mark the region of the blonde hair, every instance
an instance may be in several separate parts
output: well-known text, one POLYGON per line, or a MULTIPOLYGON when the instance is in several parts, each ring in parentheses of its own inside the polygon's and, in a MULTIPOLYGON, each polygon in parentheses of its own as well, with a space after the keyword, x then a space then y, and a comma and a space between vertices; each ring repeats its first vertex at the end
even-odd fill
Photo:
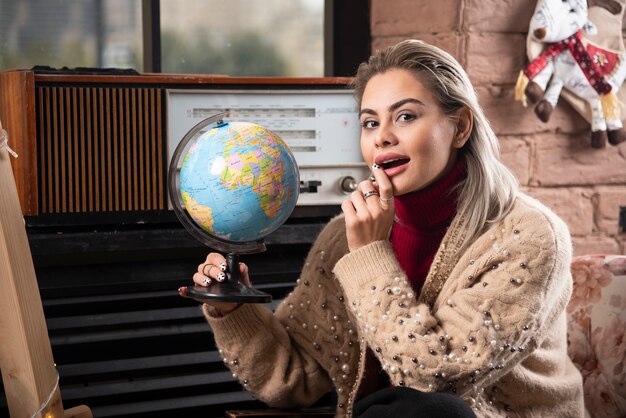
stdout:
POLYGON ((418 40, 405 40, 382 51, 378 51, 365 62, 360 65, 353 83, 356 98, 360 107, 363 93, 368 82, 374 76, 393 69, 403 69, 411 72, 426 86, 436 99, 445 113, 451 115, 463 108, 468 108, 472 112, 473 126, 468 140, 459 153, 459 158, 464 158, 468 177, 460 186, 457 208, 457 213, 464 221, 466 235, 463 248, 471 244, 486 228, 489 224, 500 221, 510 210, 519 189, 516 177, 499 161, 499 147, 498 140, 477 100, 477 96, 469 78, 461 66, 451 55, 436 47, 418 40))

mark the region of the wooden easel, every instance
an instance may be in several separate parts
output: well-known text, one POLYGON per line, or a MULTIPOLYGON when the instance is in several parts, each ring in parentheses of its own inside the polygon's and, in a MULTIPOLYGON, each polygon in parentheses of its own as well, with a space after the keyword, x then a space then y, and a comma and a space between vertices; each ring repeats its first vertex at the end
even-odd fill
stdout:
MULTIPOLYGON (((0 366, 9 410, 11 417, 31 417, 42 405, 47 404, 38 416, 43 418, 62 417, 91 418, 92 414, 89 408, 83 405, 64 411, 57 382, 57 374, 54 363, 33 263, 10 161, 10 157, 6 149, 0 147, 0 366)), ((0 142, 2 137, 2 125, 0 121, 0 142)))

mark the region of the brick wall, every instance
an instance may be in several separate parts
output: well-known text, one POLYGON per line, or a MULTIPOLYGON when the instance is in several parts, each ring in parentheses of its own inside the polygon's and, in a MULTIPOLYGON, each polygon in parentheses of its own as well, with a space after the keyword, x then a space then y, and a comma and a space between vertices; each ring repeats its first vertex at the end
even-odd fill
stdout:
POLYGON ((455 56, 465 67, 478 93, 480 101, 500 140, 503 161, 517 176, 525 191, 551 207, 569 225, 573 238, 575 254, 598 253, 626 253, 626 235, 618 230, 619 206, 626 206, 626 142, 617 147, 609 145, 601 150, 592 149, 589 144, 590 131, 587 122, 564 101, 560 101, 547 125, 538 120, 532 110, 514 101, 514 85, 519 71, 525 63, 525 41, 529 21, 535 6, 536 0, 372 0, 371 19, 372 51, 408 38, 421 39, 441 47, 455 56))

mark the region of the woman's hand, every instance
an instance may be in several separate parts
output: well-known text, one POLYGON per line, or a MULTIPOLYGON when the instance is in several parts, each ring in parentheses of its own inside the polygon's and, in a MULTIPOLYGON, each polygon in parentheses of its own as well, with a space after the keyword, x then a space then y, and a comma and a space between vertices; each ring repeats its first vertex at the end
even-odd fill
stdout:
MULTIPOLYGON (((210 253, 207 257, 204 263, 200 264, 197 271, 193 276, 193 280, 195 284, 205 287, 209 287, 216 282, 223 282, 226 278, 226 274, 228 266, 227 262, 223 255, 216 253, 210 253)), ((238 307, 240 303, 212 301, 204 299, 193 299, 214 307, 223 315, 229 313, 238 307)), ((252 285, 249 278, 248 267, 243 263, 239 263, 239 267, 241 275, 241 280, 244 285, 248 286, 252 285)), ((184 286, 179 289, 179 294, 184 297, 189 297, 187 294, 187 287, 184 286)))
POLYGON ((368 180, 360 182, 357 190, 351 194, 350 198, 342 203, 342 210, 345 216, 348 246, 351 252, 375 241, 388 239, 390 234, 394 219, 393 186, 388 176, 377 166, 373 166, 374 181, 368 180))

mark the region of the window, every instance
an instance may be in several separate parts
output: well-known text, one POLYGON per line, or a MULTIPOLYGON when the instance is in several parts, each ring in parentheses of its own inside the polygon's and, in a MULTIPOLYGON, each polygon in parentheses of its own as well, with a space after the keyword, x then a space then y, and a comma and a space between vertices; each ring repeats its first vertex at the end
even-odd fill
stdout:
POLYGON ((30 68, 36 65, 55 67, 110 67, 142 69, 142 45, 141 0, 119 0, 115 1, 93 0, 0 0, 0 70, 23 68, 30 68))
POLYGON ((176 73, 216 73, 237 76, 281 76, 318 77, 324 75, 324 0, 212 0, 160 0, 161 52, 161 71, 176 73))
MULTIPOLYGON (((160 19, 161 71, 175 73, 215 73, 232 75, 263 76, 324 76, 324 0, 160 0, 160 19)), ((0 0, 0 69, 30 68, 36 65, 55 67, 98 67, 132 68, 143 72, 142 1, 135 0, 0 0)))
POLYGON ((361 0, 19 0, 0 0, 0 70, 31 68, 36 65, 60 67, 132 68, 140 72, 207 73, 254 76, 315 77, 326 75, 353 75, 357 65, 369 55, 369 3, 361 0))

